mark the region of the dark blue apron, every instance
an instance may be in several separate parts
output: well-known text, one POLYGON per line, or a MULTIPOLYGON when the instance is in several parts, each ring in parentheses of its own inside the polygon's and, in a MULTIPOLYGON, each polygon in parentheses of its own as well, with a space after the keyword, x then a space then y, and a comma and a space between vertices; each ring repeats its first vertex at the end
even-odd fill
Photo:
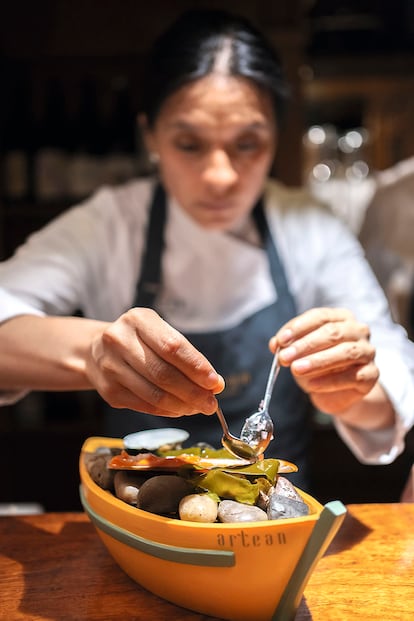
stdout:
MULTIPOLYGON (((283 266, 280 260, 270 233, 260 200, 252 212, 268 257, 272 277, 277 293, 276 302, 247 318, 240 324, 230 329, 205 333, 185 333, 189 341, 206 356, 217 371, 225 378, 226 388, 218 397, 232 434, 239 435, 246 417, 256 411, 263 396, 273 356, 268 347, 269 338, 287 321, 296 315, 295 303, 288 286, 283 266)), ((278 457, 295 463, 300 471, 288 477, 303 489, 309 489, 307 471, 306 456, 310 433, 309 424, 310 405, 307 396, 300 390, 288 369, 282 368, 275 386, 270 406, 270 412, 275 425, 275 437, 266 452, 266 457, 278 457)), ((190 434, 189 443, 206 442, 217 448, 221 447, 222 431, 216 416, 197 415, 175 419, 127 411, 118 410, 106 417, 106 432, 117 437, 139 430, 171 426, 186 429, 190 434)), ((156 303, 157 294, 162 285, 161 260, 164 247, 163 235, 166 216, 166 202, 164 189, 159 184, 154 193, 140 278, 138 282, 134 306, 157 308, 156 303)))

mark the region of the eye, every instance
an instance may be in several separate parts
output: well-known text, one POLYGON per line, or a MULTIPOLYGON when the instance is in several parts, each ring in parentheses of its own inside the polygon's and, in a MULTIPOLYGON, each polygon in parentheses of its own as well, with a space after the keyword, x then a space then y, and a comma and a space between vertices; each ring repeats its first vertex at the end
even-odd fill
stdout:
POLYGON ((183 152, 190 153, 199 152, 201 149, 201 142, 192 136, 181 136, 176 138, 174 142, 175 148, 183 152))
POLYGON ((236 148, 239 152, 248 152, 257 150, 260 146, 260 142, 256 136, 248 135, 240 136, 238 140, 237 140, 235 144, 236 148))
POLYGON ((251 151, 256 149, 257 147, 257 143, 249 140, 250 141, 242 141, 237 143, 237 149, 240 151, 251 151))
POLYGON ((186 152, 194 152, 198 150, 199 150, 199 147, 196 143, 192 142, 181 142, 176 145, 176 147, 180 150, 186 152))

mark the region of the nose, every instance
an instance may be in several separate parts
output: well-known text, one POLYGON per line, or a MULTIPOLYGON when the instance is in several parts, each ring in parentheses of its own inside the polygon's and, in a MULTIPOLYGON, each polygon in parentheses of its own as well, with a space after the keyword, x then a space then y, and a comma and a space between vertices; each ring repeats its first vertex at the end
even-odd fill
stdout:
POLYGON ((234 167, 230 157, 226 151, 222 149, 217 149, 210 153, 209 157, 203 176, 205 181, 211 190, 217 193, 224 193, 236 183, 238 179, 238 174, 234 167))

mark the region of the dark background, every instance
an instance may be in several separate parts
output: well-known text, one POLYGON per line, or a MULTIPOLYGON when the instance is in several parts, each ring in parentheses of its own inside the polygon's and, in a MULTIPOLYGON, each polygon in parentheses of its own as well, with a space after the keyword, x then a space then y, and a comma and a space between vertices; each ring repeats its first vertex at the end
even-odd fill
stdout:
MULTIPOLYGON (((131 159, 135 174, 146 168, 135 127, 135 114, 140 105, 140 82, 147 50, 154 38, 185 8, 199 6, 228 8, 249 16, 277 46, 293 90, 273 174, 290 185, 302 183, 304 160, 302 137, 307 127, 315 123, 332 123, 342 129, 360 126, 368 128, 371 138, 367 155, 373 170, 381 170, 414 153, 414 131, 411 123, 414 98, 414 4, 410 0, 345 2, 298 0, 173 1, 99 0, 16 0, 0 4, 0 153, 2 166, 11 150, 18 149, 25 157, 27 176, 23 188, 10 190, 2 173, 0 180, 0 258, 7 258, 28 234, 76 201, 71 184, 63 186, 52 197, 43 195, 36 184, 36 164, 43 152, 50 147, 72 161, 86 152, 105 164, 117 153, 131 159)), ((38 501, 48 510, 79 510, 77 460, 83 440, 90 435, 100 435, 100 402, 94 393, 31 394, 14 406, 3 407, 0 412, 1 468, 0 502, 38 501)), ((337 437, 328 419, 315 415, 312 459, 314 474, 314 494, 323 502, 338 498, 345 502, 397 501, 414 458, 413 433, 408 435, 407 450, 390 466, 361 466, 337 437)), ((121 179, 129 177, 129 168, 117 172, 121 179)))

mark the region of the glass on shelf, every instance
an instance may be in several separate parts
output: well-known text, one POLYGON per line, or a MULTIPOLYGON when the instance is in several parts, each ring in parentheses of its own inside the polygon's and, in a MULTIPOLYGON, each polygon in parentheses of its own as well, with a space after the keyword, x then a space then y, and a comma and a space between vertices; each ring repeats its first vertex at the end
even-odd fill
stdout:
POLYGON ((328 125, 316 125, 309 127, 303 138, 305 156, 304 177, 304 184, 308 186, 313 195, 328 205, 336 215, 342 219, 355 234, 359 234, 364 218, 366 209, 375 191, 375 183, 366 154, 366 149, 369 142, 369 134, 365 128, 351 128, 341 133, 336 126, 328 125))

